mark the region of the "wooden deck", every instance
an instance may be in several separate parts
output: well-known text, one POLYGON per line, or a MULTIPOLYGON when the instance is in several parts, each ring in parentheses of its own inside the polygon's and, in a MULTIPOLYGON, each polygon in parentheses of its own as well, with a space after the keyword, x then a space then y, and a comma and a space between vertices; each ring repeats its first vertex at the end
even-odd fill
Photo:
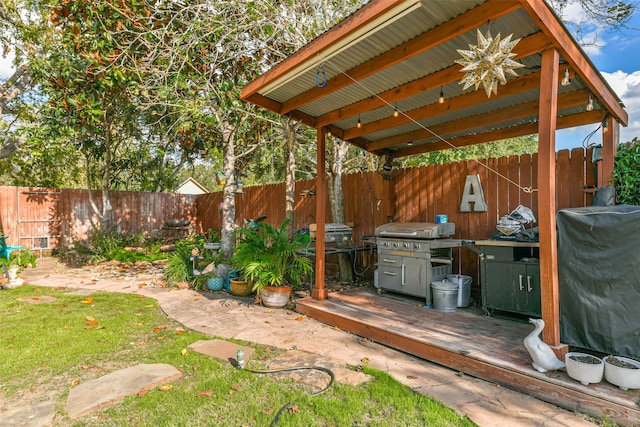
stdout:
POLYGON ((621 425, 640 425, 640 390, 623 391, 607 382, 585 386, 570 378, 564 371, 540 373, 532 368, 530 357, 523 344, 523 338, 533 330, 532 324, 485 316, 473 309, 458 309, 454 312, 444 312, 423 308, 423 301, 393 293, 377 294, 375 289, 369 287, 329 294, 328 300, 298 299, 296 305, 298 311, 323 322, 391 347, 468 374, 505 386, 567 409, 581 412, 600 418, 606 418, 621 425))

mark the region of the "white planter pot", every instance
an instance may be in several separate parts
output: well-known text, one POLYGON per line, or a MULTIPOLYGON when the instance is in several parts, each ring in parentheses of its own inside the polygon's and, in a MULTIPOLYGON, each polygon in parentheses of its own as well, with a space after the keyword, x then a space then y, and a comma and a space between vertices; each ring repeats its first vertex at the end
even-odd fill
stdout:
POLYGON ((584 353, 574 352, 568 352, 565 357, 565 361, 567 373, 570 377, 578 381, 584 385, 588 385, 592 383, 599 383, 602 379, 604 371, 604 362, 598 357, 584 353))
POLYGON ((610 355, 604 358, 604 374, 605 378, 608 382, 617 386, 622 390, 635 389, 640 388, 640 362, 635 360, 623 357, 610 355), (618 361, 627 366, 618 366, 619 364, 612 363, 614 358, 618 361))
POLYGON ((266 307, 277 308, 281 308, 287 305, 293 288, 289 286, 285 287, 278 287, 266 286, 262 288, 260 293, 262 304, 266 307))

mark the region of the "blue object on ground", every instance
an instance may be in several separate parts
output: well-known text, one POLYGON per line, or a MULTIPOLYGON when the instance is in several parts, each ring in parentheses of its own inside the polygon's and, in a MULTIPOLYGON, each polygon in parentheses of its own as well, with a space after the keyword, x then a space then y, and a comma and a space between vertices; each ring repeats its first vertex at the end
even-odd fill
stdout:
POLYGON ((0 238, 0 258, 4 258, 8 260, 9 260, 10 254, 13 250, 17 250, 24 249, 24 246, 10 246, 6 244, 6 240, 10 236, 3 236, 1 237, 0 238))

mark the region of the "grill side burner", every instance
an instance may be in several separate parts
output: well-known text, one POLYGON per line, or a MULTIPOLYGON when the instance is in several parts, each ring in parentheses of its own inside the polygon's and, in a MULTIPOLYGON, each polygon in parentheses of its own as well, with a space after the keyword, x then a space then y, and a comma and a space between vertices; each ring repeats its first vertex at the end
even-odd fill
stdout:
POLYGON ((452 223, 439 224, 427 223, 390 223, 376 228, 378 259, 378 292, 386 290, 425 298, 427 307, 432 306, 431 289, 432 282, 441 280, 451 273, 452 253, 452 248, 462 246, 462 240, 437 237, 444 236, 448 237, 454 234, 456 226, 452 223))

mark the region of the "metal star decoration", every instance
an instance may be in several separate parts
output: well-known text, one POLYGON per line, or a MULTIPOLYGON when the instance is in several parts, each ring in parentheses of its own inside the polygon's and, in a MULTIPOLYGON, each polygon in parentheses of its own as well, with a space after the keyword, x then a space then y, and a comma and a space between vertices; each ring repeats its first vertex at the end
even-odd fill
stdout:
POLYGON ((497 89, 498 83, 505 85, 507 80, 505 75, 518 76, 514 69, 524 67, 524 65, 512 59, 516 54, 510 52, 521 39, 511 41, 512 34, 501 40, 500 32, 494 40, 491 36, 488 30, 485 37, 479 30, 477 30, 477 45, 469 45, 469 50, 456 50, 464 58, 454 61, 464 67, 460 71, 466 73, 459 83, 464 85, 463 91, 475 85, 475 91, 482 84, 488 97, 492 94, 497 94, 497 89))

